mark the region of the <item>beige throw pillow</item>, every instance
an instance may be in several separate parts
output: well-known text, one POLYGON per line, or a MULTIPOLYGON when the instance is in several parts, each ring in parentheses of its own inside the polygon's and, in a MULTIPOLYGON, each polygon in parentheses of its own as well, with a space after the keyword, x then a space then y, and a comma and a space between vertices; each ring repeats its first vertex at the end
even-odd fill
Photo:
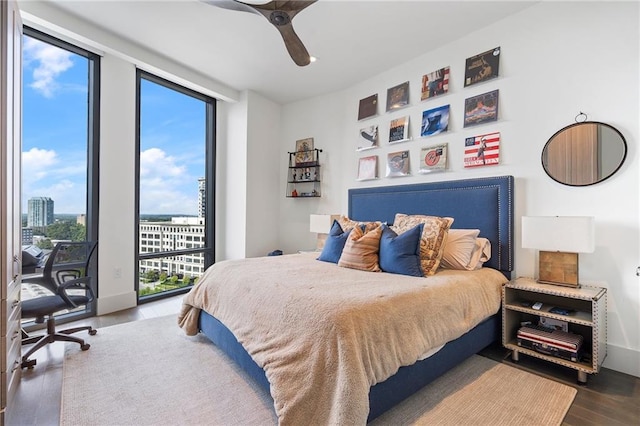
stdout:
POLYGON ((441 268, 465 270, 468 268, 476 244, 476 240, 480 231, 477 229, 449 229, 440 266, 441 268))
POLYGON ((491 244, 488 239, 479 237, 476 240, 473 252, 467 268, 466 269, 470 270, 474 270, 482 268, 484 263, 486 263, 491 257, 491 244))
POLYGON ((366 271, 380 272, 379 261, 379 252, 380 238, 382 234, 382 225, 379 226, 367 232, 363 230, 361 226, 355 226, 351 231, 348 237, 338 263, 338 266, 366 271))

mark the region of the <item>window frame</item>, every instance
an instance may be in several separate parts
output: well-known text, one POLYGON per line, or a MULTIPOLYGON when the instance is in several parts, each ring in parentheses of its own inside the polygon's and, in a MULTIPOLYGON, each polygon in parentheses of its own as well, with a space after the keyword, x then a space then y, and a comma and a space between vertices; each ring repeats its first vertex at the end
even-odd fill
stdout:
POLYGON ((134 286, 138 305, 148 302, 185 293, 191 289, 192 285, 169 291, 143 296, 139 295, 140 278, 139 265, 141 260, 157 259, 161 262, 163 258, 185 255, 203 253, 204 270, 215 262, 215 206, 216 146, 216 123, 217 99, 195 91, 141 69, 136 68, 136 82, 135 161, 135 206, 134 231, 135 239, 134 286), (143 79, 195 98, 205 103, 205 186, 206 212, 204 223, 204 246, 201 248, 145 253, 140 252, 140 164, 141 130, 140 122, 141 114, 141 84, 143 79))
MULTIPOLYGON (((75 45, 71 42, 63 40, 29 26, 25 25, 23 29, 23 37, 27 36, 83 57, 88 60, 87 99, 88 103, 87 118, 87 171, 86 204, 85 211, 86 218, 85 227, 86 231, 85 240, 90 241, 99 241, 99 165, 100 143, 100 92, 101 70, 101 59, 100 55, 75 45)), ((56 316, 56 322, 62 324, 84 318, 95 316, 97 309, 97 300, 99 296, 98 263, 99 242, 90 263, 87 275, 91 276, 90 286, 96 297, 91 303, 87 304, 85 310, 60 315, 56 316)))

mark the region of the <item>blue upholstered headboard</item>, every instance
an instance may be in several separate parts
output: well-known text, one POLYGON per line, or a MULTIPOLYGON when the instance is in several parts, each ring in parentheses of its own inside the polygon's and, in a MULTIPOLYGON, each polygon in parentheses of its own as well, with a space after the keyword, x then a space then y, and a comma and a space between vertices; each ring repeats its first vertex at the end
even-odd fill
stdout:
POLYGON ((392 224, 396 213, 432 215, 454 217, 452 228, 465 229, 480 229, 480 236, 491 240, 492 254, 490 261, 485 265, 501 271, 509 278, 513 269, 513 239, 514 179, 512 175, 495 177, 381 187, 350 189, 348 193, 348 216, 354 220, 367 221, 380 220, 392 224))

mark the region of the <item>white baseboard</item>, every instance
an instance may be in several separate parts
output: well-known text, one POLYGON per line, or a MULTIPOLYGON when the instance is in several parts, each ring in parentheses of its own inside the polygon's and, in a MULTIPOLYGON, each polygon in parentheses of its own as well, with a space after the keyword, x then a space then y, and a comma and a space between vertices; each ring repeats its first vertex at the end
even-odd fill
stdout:
POLYGON ((604 367, 637 377, 640 377, 640 351, 622 347, 608 343, 607 348, 607 354, 603 366, 604 367))
POLYGON ((103 315, 129 308, 135 307, 137 303, 136 292, 134 291, 113 296, 103 297, 98 297, 97 302, 97 315, 103 315))

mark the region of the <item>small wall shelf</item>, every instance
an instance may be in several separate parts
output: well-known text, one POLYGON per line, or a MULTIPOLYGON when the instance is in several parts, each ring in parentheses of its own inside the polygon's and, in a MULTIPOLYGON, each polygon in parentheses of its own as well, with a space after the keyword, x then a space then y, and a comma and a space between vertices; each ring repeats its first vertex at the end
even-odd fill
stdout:
POLYGON ((321 184, 319 154, 323 150, 318 148, 312 150, 292 152, 288 152, 289 158, 286 191, 286 197, 291 198, 316 198, 321 197, 321 184))

